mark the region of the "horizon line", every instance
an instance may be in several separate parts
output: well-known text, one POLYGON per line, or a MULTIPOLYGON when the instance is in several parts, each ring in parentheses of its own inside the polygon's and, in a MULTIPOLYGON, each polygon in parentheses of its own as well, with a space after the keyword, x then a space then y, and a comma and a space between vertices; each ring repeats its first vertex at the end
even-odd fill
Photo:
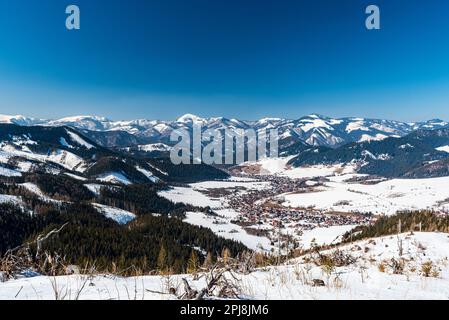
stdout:
POLYGON ((149 121, 154 121, 175 122, 184 117, 193 117, 204 120, 218 119, 235 120, 246 122, 257 122, 262 120, 285 121, 294 121, 309 117, 315 117, 324 119, 337 120, 351 119, 354 120, 360 119, 360 121, 369 120, 378 120, 413 124, 423 122, 438 121, 449 122, 439 117, 432 117, 416 121, 406 121, 394 119, 378 117, 348 116, 334 117, 318 113, 312 113, 301 116, 297 118, 286 118, 274 116, 268 116, 250 120, 248 119, 242 119, 234 117, 218 116, 213 116, 205 117, 190 113, 186 113, 173 119, 144 118, 140 117, 128 119, 113 119, 103 115, 87 114, 69 115, 61 117, 51 118, 37 116, 29 116, 22 114, 12 114, 0 113, 0 120, 6 120, 6 118, 18 118, 20 117, 34 121, 58 121, 73 118, 91 118, 106 121, 114 122, 146 120, 149 121))

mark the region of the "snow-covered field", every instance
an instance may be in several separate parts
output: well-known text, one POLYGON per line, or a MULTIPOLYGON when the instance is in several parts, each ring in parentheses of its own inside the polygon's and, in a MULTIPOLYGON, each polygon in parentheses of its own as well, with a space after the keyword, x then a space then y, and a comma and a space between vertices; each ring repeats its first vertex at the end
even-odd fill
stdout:
MULTIPOLYGON (((403 254, 399 255, 398 236, 390 236, 357 242, 340 247, 340 251, 356 260, 345 266, 337 267, 321 266, 313 263, 313 256, 298 258, 283 265, 258 269, 246 275, 236 274, 241 298, 266 300, 307 299, 317 300, 322 299, 344 300, 389 299, 409 300, 420 299, 449 299, 449 234, 436 233, 399 234, 403 244, 403 254), (395 274, 392 268, 393 261, 401 261, 403 266, 402 272, 395 274), (322 281, 322 286, 313 286, 317 281, 322 281)), ((0 284, 0 299, 55 299, 57 293, 60 299, 73 299, 90 300, 105 299, 112 300, 155 299, 176 299, 174 295, 156 293, 152 292, 167 292, 168 287, 175 288, 179 294, 183 291, 182 278, 187 278, 194 288, 200 289, 205 286, 204 277, 194 281, 191 275, 159 276, 149 276, 124 278, 107 275, 88 276, 72 275, 73 276, 50 277, 40 276, 7 281, 0 284)))
MULTIPOLYGON (((285 207, 300 208, 312 208, 324 211, 383 214, 390 215, 402 210, 436 209, 441 210, 449 210, 449 192, 447 188, 449 184, 449 177, 428 179, 396 179, 384 181, 374 184, 353 183, 346 181, 351 178, 365 176, 354 173, 354 167, 337 165, 291 168, 287 165, 289 158, 278 158, 274 159, 264 159, 257 162, 266 174, 305 179, 319 177, 324 177, 330 180, 323 185, 314 187, 317 182, 309 181, 310 190, 305 193, 290 193, 278 195, 285 207)), ((262 190, 269 187, 269 182, 255 182, 248 178, 232 178, 232 181, 211 181, 193 184, 186 188, 177 187, 159 194, 175 202, 182 202, 198 206, 209 206, 218 212, 219 217, 212 217, 202 213, 189 213, 185 222, 209 228, 223 237, 240 241, 250 248, 265 251, 269 251, 273 249, 271 242, 267 237, 250 235, 241 227, 232 223, 239 216, 239 212, 228 208, 225 197, 210 198, 205 191, 221 188, 244 188, 248 190, 262 190)), ((308 248, 313 239, 319 245, 325 244, 338 243, 340 236, 355 227, 354 225, 345 225, 324 228, 319 226, 312 230, 305 230, 298 239, 304 248, 308 248)), ((257 227, 274 232, 272 225, 262 225, 257 227)), ((299 230, 293 230, 286 228, 290 235, 299 230)), ((237 189, 233 192, 245 192, 237 189)))
POLYGON ((195 189, 205 190, 209 189, 232 188, 244 188, 248 190, 263 190, 269 186, 269 182, 253 181, 249 180, 245 181, 246 180, 232 179, 222 181, 209 181, 191 184, 190 186, 195 189))
POLYGON ((315 207, 316 209, 331 210, 346 212, 356 212, 392 215, 398 211, 405 210, 436 209, 443 209, 449 202, 449 177, 426 179, 395 179, 382 182, 372 185, 368 185, 356 183, 348 183, 344 181, 344 177, 330 177, 330 182, 325 183, 325 187, 319 187, 313 192, 298 194, 285 194, 284 206, 301 207, 315 207))
POLYGON ((354 167, 351 165, 320 165, 304 167, 293 167, 287 164, 294 156, 289 157, 273 158, 267 158, 254 162, 247 162, 240 165, 244 172, 244 169, 249 167, 253 167, 257 169, 257 174, 264 175, 274 175, 285 176, 294 179, 298 179, 320 177, 330 176, 342 174, 349 174, 354 172, 354 167))
POLYGON ((246 245, 249 249, 261 251, 269 252, 274 248, 268 238, 248 234, 242 227, 231 223, 229 217, 235 216, 238 214, 229 209, 223 209, 216 212, 219 216, 212 216, 197 212, 191 212, 186 214, 186 218, 184 221, 191 224, 208 228, 212 230, 216 234, 224 238, 239 241, 246 245))
POLYGON ((310 230, 304 231, 302 236, 300 238, 300 242, 303 249, 309 249, 313 243, 319 246, 326 245, 336 244, 340 243, 343 235, 351 230, 357 226, 354 225, 345 225, 341 226, 320 227, 310 230))
POLYGON ((190 187, 174 187, 170 189, 162 191, 157 194, 168 199, 176 203, 182 203, 189 204, 202 207, 206 207, 208 206, 214 209, 223 207, 224 205, 220 199, 213 199, 198 191, 190 187))
MULTIPOLYGON (((168 190, 161 191, 158 194, 174 202, 178 202, 203 207, 209 206, 213 209, 221 209, 227 206, 224 197, 213 198, 206 195, 205 192, 212 189, 228 189, 243 188, 247 190, 261 190, 269 186, 268 182, 250 181, 246 181, 243 179, 233 179, 235 180, 219 181, 210 181, 190 184, 189 187, 174 187, 168 190)), ((246 192, 243 189, 238 192, 246 192)))
POLYGON ((234 179, 225 181, 211 181, 191 184, 189 187, 176 187, 163 191, 158 194, 174 202, 179 202, 202 207, 211 207, 217 214, 217 216, 213 216, 200 212, 191 212, 186 214, 185 222, 195 225, 209 228, 216 234, 225 238, 242 242, 250 249, 268 252, 272 249, 271 242, 268 238, 248 234, 241 226, 231 223, 231 221, 239 216, 239 213, 228 207, 225 197, 211 197, 206 194, 207 190, 219 189, 241 188, 239 189, 234 189, 234 192, 246 192, 249 190, 262 190, 268 186, 268 182, 262 182, 245 179, 234 179))
MULTIPOLYGON (((208 228, 218 235, 228 239, 236 240, 241 242, 251 249, 264 252, 277 252, 271 241, 268 237, 250 234, 242 227, 231 222, 238 219, 240 213, 232 209, 227 206, 227 201, 225 197, 212 198, 203 192, 211 189, 244 188, 235 190, 233 192, 246 192, 249 190, 262 190, 269 186, 269 182, 264 182, 256 181, 249 179, 233 178, 229 181, 211 181, 191 184, 189 187, 177 187, 158 193, 162 196, 172 201, 186 203, 197 206, 208 206, 212 208, 217 215, 216 216, 210 215, 200 212, 188 212, 184 221, 191 224, 208 228)), ((305 230, 302 236, 298 237, 297 239, 303 248, 309 248, 312 241, 319 245, 338 243, 341 236, 356 226, 348 224, 347 226, 319 227, 312 230, 305 230)), ((277 232, 271 225, 260 225, 256 228, 277 232)), ((284 234, 287 232, 292 232, 291 228, 287 228, 282 230, 284 234)))
MULTIPOLYGON (((292 168, 287 164, 291 157, 281 158, 264 159, 253 163, 249 162, 241 165, 241 167, 250 166, 258 166, 261 175, 273 175, 284 176, 294 179, 303 179, 321 177, 327 177, 330 181, 308 193, 288 194, 280 195, 285 198, 284 206, 305 208, 310 206, 320 210, 347 212, 357 212, 390 215, 402 210, 414 210, 429 209, 444 210, 449 207, 449 192, 446 186, 449 185, 449 177, 425 179, 394 179, 374 184, 349 183, 347 180, 354 177, 364 177, 360 174, 356 174, 352 165, 336 165, 328 166, 322 165, 306 167, 292 168)), ((313 187, 313 181, 308 184, 313 187)))

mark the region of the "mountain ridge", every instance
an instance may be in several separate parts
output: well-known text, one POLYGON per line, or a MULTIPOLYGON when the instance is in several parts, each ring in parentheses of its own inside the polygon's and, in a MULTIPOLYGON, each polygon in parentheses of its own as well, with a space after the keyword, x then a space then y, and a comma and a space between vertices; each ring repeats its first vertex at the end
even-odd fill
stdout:
POLYGON ((354 143, 347 144, 334 149, 330 148, 326 148, 307 150, 299 154, 290 160, 290 164, 297 167, 301 166, 339 164, 357 164, 359 168, 358 172, 363 174, 378 175, 391 178, 401 177, 410 178, 423 178, 440 177, 449 175, 449 167, 447 159, 449 156, 449 128, 442 128, 433 130, 421 129, 403 137, 399 138, 390 137, 381 141, 374 141, 354 143))
MULTIPOLYGON (((111 139, 121 139, 120 148, 138 144, 161 143, 170 143, 170 134, 175 130, 181 129, 192 130, 193 124, 201 124, 205 130, 210 129, 218 130, 233 129, 252 129, 259 131, 277 129, 281 140, 288 138, 306 143, 312 146, 323 146, 335 148, 352 142, 379 141, 391 137, 401 137, 421 129, 438 129, 448 126, 449 122, 437 119, 419 122, 404 122, 392 120, 363 118, 357 117, 332 118, 317 114, 308 115, 295 120, 278 118, 265 118, 253 121, 216 117, 204 118, 191 114, 186 114, 173 121, 154 120, 144 119, 113 121, 105 117, 93 116, 75 116, 52 120, 30 118, 18 115, 14 116, 0 115, 0 123, 10 123, 23 126, 39 125, 44 126, 68 126, 87 131, 84 133, 91 138, 96 137, 96 142, 106 143, 107 138, 99 136, 98 132, 104 132, 111 139), (111 138, 111 132, 125 132, 119 137, 111 138), (125 135, 129 135, 126 139, 125 135)), ((111 147, 111 143, 103 146, 111 147)))

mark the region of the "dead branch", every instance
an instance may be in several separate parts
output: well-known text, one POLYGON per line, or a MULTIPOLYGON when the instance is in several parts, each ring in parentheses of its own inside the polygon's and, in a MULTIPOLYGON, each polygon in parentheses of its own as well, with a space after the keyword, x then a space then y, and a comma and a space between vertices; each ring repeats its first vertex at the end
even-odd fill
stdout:
POLYGON ((39 256, 42 245, 43 242, 45 241, 54 234, 56 234, 62 231, 68 224, 68 222, 67 222, 58 229, 55 229, 51 231, 45 235, 39 235, 35 241, 33 242, 35 242, 37 246, 36 253, 35 257, 38 258, 39 256))
POLYGON ((229 267, 221 268, 220 269, 216 263, 208 272, 201 275, 200 278, 205 277, 206 285, 202 290, 194 290, 186 278, 183 278, 184 289, 184 293, 177 298, 187 300, 203 300, 209 297, 232 298, 238 298, 241 290, 237 284, 239 281, 237 277, 233 274, 233 270, 229 267), (229 275, 230 279, 225 276, 225 275, 229 275))

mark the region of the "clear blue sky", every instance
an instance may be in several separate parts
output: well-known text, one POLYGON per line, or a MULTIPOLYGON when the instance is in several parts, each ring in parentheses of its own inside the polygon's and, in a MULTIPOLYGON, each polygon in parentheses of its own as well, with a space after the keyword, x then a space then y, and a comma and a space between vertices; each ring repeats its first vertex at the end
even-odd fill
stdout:
POLYGON ((365 116, 412 121, 437 117, 449 119, 449 0, 340 0, 293 0, 110 0, 104 1, 82 0, 0 0, 0 113, 54 118, 68 115, 93 114, 116 119, 149 118, 172 119, 185 113, 193 113, 203 116, 221 116, 254 119, 266 116, 296 118, 309 113, 319 113, 334 116, 365 116), (365 6, 376 3, 381 9, 382 31, 365 30, 365 6), (81 8, 81 31, 65 30, 65 6, 76 3, 81 8))

